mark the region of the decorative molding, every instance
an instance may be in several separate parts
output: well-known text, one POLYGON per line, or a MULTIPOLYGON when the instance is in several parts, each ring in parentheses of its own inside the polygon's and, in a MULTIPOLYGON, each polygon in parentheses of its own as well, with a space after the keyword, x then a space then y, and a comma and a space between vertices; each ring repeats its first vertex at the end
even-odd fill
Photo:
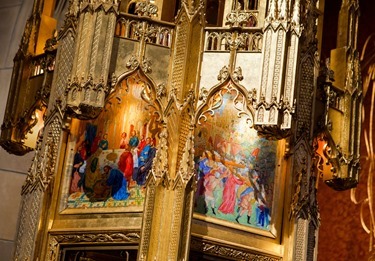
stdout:
POLYGON ((148 1, 141 1, 136 3, 135 12, 137 14, 140 16, 150 17, 155 16, 157 16, 158 8, 157 6, 153 4, 148 1))
POLYGON ((221 258, 226 258, 236 260, 246 260, 269 261, 281 261, 282 259, 281 257, 277 257, 259 253, 254 251, 232 247, 229 245, 225 245, 219 244, 213 241, 209 241, 192 237, 191 240, 191 250, 203 253, 208 255, 217 256, 221 258))
POLYGON ((235 28, 242 27, 248 23, 250 19, 253 19, 255 22, 255 24, 252 26, 256 26, 256 19, 257 21, 256 16, 254 13, 246 11, 241 10, 238 2, 238 6, 236 10, 232 10, 228 15, 227 13, 225 24, 230 26, 231 28, 235 28))
POLYGON ((118 243, 138 243, 140 239, 140 235, 139 232, 135 232, 127 233, 118 232, 116 233, 100 233, 96 234, 92 233, 86 234, 87 233, 77 234, 72 234, 58 235, 50 234, 50 237, 54 239, 58 243, 67 243, 71 244, 76 243, 113 243, 111 242, 118 243))
POLYGON ((252 29, 253 30, 242 29, 241 32, 228 32, 228 29, 222 28, 206 28, 205 51, 229 51, 236 48, 242 52, 261 52, 262 48, 263 33, 260 31, 252 29), (232 41, 237 37, 237 41, 232 41), (225 45, 222 45, 223 41, 225 41, 225 45), (234 36, 235 33, 238 36, 234 36))
POLYGON ((80 244, 85 243, 99 243, 103 244, 116 243, 139 243, 140 239, 140 232, 133 232, 125 233, 121 232, 105 233, 84 233, 72 234, 67 232, 67 234, 54 234, 53 232, 49 234, 48 252, 46 260, 59 260, 59 252, 61 244, 68 245, 80 244))
POLYGON ((117 10, 120 3, 120 0, 82 0, 80 1, 79 2, 79 8, 80 12, 88 12, 93 13, 98 10, 102 10, 106 13, 112 12, 116 13, 118 12, 117 10))
POLYGON ((313 162, 315 155, 314 155, 307 139, 304 137, 299 140, 295 146, 293 151, 294 157, 294 177, 295 183, 294 194, 292 198, 291 208, 290 213, 290 219, 292 218, 308 220, 313 224, 315 228, 318 228, 320 224, 319 214, 319 210, 317 202, 317 192, 316 185, 317 179, 315 174, 314 176, 314 166, 313 162))

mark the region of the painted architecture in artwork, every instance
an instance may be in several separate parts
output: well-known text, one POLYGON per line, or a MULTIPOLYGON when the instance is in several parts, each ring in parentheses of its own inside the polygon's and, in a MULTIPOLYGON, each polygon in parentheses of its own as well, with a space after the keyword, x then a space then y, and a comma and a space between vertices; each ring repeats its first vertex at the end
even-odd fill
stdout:
MULTIPOLYGON (((342 42, 346 52, 337 48, 330 63, 320 64, 318 39, 323 26, 317 20, 325 1, 311 0, 245 0, 215 1, 185 0, 181 1, 89 0, 61 1, 57 3, 66 14, 58 23, 43 23, 44 16, 33 15, 27 22, 22 42, 15 60, 10 93, 1 134, 0 146, 19 156, 35 149, 35 156, 22 191, 22 207, 14 260, 88 260, 97 260, 101 256, 118 260, 249 260, 313 260, 316 256, 316 237, 319 225, 319 213, 316 198, 317 177, 323 176, 327 184, 338 191, 355 187, 358 179, 361 91, 358 53, 352 39, 357 33, 354 24, 358 18, 358 2, 353 0, 342 6, 350 33, 342 42), (32 53, 30 48, 42 42, 45 46, 40 54, 32 53), (27 94, 25 88, 36 98, 25 103, 20 97, 27 94), (334 83, 332 71, 338 72, 334 83)), ((53 1, 35 0, 33 14, 42 14, 53 1)))

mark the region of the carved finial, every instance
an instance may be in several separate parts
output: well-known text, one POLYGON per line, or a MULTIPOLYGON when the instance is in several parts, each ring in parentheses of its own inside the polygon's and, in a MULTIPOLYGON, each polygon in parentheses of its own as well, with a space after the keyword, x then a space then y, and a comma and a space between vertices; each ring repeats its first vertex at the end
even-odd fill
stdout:
POLYGON ((229 76, 229 70, 228 66, 224 66, 220 71, 218 76, 217 79, 222 82, 224 82, 229 76))
POLYGON ((166 95, 166 85, 165 83, 161 83, 157 85, 157 97, 160 99, 166 95))
POLYGON ((204 103, 206 102, 208 95, 208 90, 204 87, 202 87, 200 91, 199 100, 200 100, 204 103))
POLYGON ((268 13, 266 20, 269 22, 270 22, 274 21, 277 17, 277 11, 276 0, 270 0, 270 5, 268 13))
POLYGON ((139 62, 136 57, 135 55, 132 55, 128 62, 127 61, 126 66, 128 69, 132 69, 133 70, 139 66, 139 62))
POLYGON ((152 72, 152 68, 151 67, 152 63, 148 58, 144 58, 142 62, 142 66, 141 66, 143 71, 146 73, 150 73, 152 72))
POLYGON ((279 2, 279 12, 278 19, 281 21, 286 21, 288 18, 288 9, 286 0, 281 0, 281 2, 279 2))
POLYGON ((111 84, 110 82, 111 87, 114 87, 117 83, 117 78, 115 74, 113 72, 111 78, 111 84))
POLYGON ((291 23, 294 25, 298 25, 300 22, 300 0, 296 0, 296 1, 294 5, 292 17, 292 19, 291 23))
POLYGON ((257 91, 254 87, 253 90, 248 91, 248 97, 247 97, 249 104, 254 104, 252 103, 256 102, 256 97, 257 91))
POLYGON ((242 81, 244 77, 243 78, 242 72, 242 68, 240 67, 238 67, 233 71, 232 76, 233 80, 236 82, 242 81))

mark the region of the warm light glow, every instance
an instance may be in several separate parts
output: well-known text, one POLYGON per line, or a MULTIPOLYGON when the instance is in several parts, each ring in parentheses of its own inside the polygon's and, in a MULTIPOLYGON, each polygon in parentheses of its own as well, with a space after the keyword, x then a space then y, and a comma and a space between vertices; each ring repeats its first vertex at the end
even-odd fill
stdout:
POLYGON ((31 148, 35 148, 38 136, 39 131, 43 128, 44 124, 43 116, 47 108, 43 107, 42 110, 36 109, 35 111, 35 115, 37 123, 35 125, 26 135, 25 138, 24 145, 31 148))
POLYGON ((323 179, 323 181, 329 180, 333 178, 332 165, 328 160, 326 156, 325 157, 325 153, 327 153, 328 146, 327 141, 322 138, 318 137, 315 141, 317 145, 315 152, 318 157, 317 160, 317 169, 319 173, 319 177, 323 179))

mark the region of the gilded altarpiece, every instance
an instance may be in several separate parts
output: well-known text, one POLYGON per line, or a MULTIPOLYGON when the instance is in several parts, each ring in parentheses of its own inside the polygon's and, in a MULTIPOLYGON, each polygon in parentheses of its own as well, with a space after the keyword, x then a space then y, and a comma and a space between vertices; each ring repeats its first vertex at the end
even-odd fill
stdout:
MULTIPOLYGON (((297 140, 309 126, 311 119, 314 63, 306 65, 297 59, 298 49, 300 3, 296 0, 288 11, 286 1, 270 1, 265 33, 284 48, 277 48, 275 43, 267 42, 263 47, 259 28, 241 36, 240 21, 232 23, 221 43, 226 50, 209 50, 225 53, 221 62, 225 65, 220 72, 217 84, 207 91, 203 86, 198 86, 204 35, 203 4, 196 1, 184 1, 177 17, 176 34, 145 33, 152 18, 138 16, 138 26, 121 33, 132 14, 115 25, 117 1, 113 1, 113 7, 91 9, 91 2, 86 1, 81 10, 82 25, 77 34, 81 37, 87 37, 85 29, 93 13, 98 13, 95 33, 96 39, 82 38, 80 43, 69 37, 62 39, 60 52, 67 48, 70 59, 60 59, 49 109, 50 115, 45 131, 44 151, 53 157, 53 165, 46 164, 46 184, 53 180, 48 192, 38 192, 35 204, 45 195, 48 209, 41 214, 34 212, 35 220, 43 219, 44 229, 38 236, 41 243, 36 252, 48 260, 59 260, 63 254, 78 253, 76 247, 101 247, 108 248, 121 245, 132 249, 139 247, 138 259, 143 260, 159 256, 170 258, 188 256, 189 244, 191 250, 231 259, 279 260, 283 258, 304 256, 308 216, 300 215, 304 209, 314 210, 315 202, 310 207, 308 191, 313 190, 314 179, 309 183, 311 161, 306 163, 304 156, 310 157, 308 140, 311 135, 308 128, 305 139, 297 140), (171 48, 170 66, 159 80, 149 69, 151 61, 145 53, 163 42, 163 48, 171 48), (117 41, 122 44, 140 41, 135 53, 127 52, 129 67, 124 59, 113 59, 107 36, 112 34, 129 39, 117 41), (78 66, 87 53, 98 51, 99 45, 94 40, 105 42, 105 61, 92 59, 89 67, 104 74, 93 77, 88 70, 84 78, 79 75, 85 66, 78 66), (261 67, 255 81, 268 80, 268 85, 248 84, 244 87, 239 82, 253 73, 246 65, 251 62, 261 67), (294 125, 294 92, 300 103, 307 106, 297 117, 300 124, 294 125), (107 82, 108 70, 115 60, 119 63, 112 69, 117 73, 130 69, 126 73, 107 82), (259 40, 243 51, 244 35, 259 40), (287 35, 293 34, 293 46, 286 53, 287 35), (272 53, 274 66, 282 70, 271 70, 267 63, 272 53), (108 16, 108 26, 103 31, 100 18, 108 16), (297 79, 301 84, 301 90, 293 90, 297 79), (71 55, 75 43, 80 55, 71 55), (296 77, 297 65, 304 77, 296 77), (302 246, 299 250, 289 249, 294 244, 302 246), (94 50, 86 50, 92 39, 94 50), (298 133, 290 138, 292 126, 298 133), (291 140, 294 151, 289 151, 288 144, 291 140), (157 36, 165 41, 150 41, 157 36), (66 95, 62 102, 55 100, 66 95), (73 74, 68 78, 73 63, 73 74), (59 116, 51 124, 54 115, 59 116), (170 232, 167 236, 161 228, 170 232), (290 27, 285 25, 291 19, 290 27)), ((37 156, 30 174, 37 173, 37 161, 48 162, 48 156, 37 156)), ((27 241, 28 255, 33 256, 32 240, 27 241)), ((31 194, 24 194, 24 209, 29 201, 31 194)), ((26 216, 23 223, 31 227, 37 223, 28 224, 26 216)), ((26 243, 18 242, 18 251, 26 243)), ((239 21, 242 16, 232 10, 239 21)), ((119 57, 125 54, 111 50, 119 57)), ((266 9, 266 1, 262 1, 261 6, 266 9)), ((73 4, 71 15, 76 16, 73 4)), ((311 24, 316 21, 312 15, 311 24)))

